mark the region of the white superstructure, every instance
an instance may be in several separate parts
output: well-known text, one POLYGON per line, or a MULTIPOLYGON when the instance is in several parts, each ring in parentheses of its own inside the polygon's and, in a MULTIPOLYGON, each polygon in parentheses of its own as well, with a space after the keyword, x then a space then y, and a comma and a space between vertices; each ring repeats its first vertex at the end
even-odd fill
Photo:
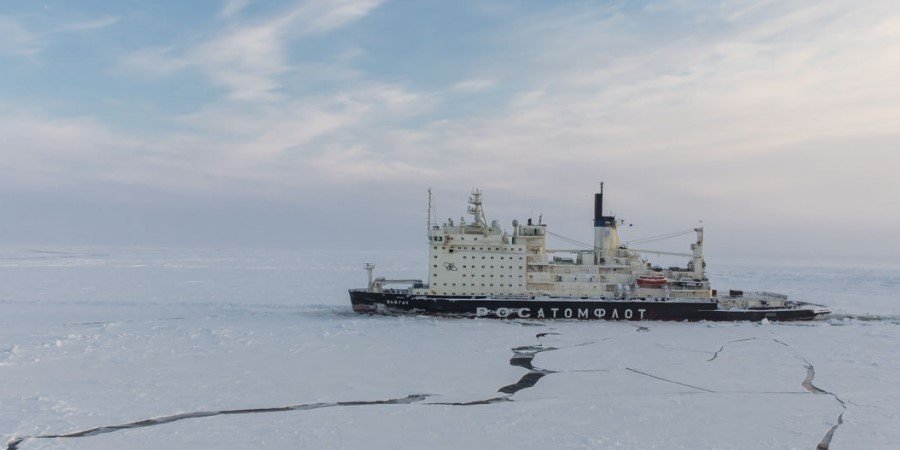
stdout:
POLYGON ((441 226, 431 224, 428 231, 429 251, 428 285, 412 289, 416 295, 473 297, 536 296, 589 298, 657 298, 708 299, 713 295, 704 271, 702 226, 695 229, 697 237, 690 254, 676 254, 691 258, 686 268, 654 268, 641 253, 675 254, 671 253, 629 249, 619 241, 616 218, 602 215, 602 191, 595 196, 594 245, 579 249, 547 249, 547 227, 540 219, 536 224, 529 218, 525 225, 513 220, 512 234, 501 229, 496 220, 487 223, 482 202, 482 191, 476 190, 470 195, 468 211, 472 220, 460 218, 458 222, 449 219, 441 226))

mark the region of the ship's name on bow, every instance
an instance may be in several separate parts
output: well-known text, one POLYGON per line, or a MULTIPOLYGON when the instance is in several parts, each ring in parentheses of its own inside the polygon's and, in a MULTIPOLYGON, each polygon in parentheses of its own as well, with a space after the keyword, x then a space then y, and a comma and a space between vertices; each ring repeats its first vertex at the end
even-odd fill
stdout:
POLYGON ((644 319, 646 309, 615 308, 608 310, 604 308, 539 308, 535 310, 531 308, 498 308, 495 310, 484 307, 476 307, 476 316, 481 317, 494 315, 501 318, 545 318, 588 319, 592 318, 597 319, 615 319, 638 320, 644 319))

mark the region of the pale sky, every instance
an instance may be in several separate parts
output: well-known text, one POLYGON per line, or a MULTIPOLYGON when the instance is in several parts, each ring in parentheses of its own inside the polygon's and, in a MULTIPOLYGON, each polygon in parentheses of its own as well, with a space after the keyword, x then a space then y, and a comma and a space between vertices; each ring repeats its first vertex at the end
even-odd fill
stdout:
POLYGON ((900 259, 900 2, 893 0, 849 1, 605 1, 551 2, 419 1, 9 1, 0 3, 0 243, 43 246, 83 244, 348 248, 424 248, 425 190, 435 190, 439 218, 463 216, 467 191, 476 186, 485 190, 486 212, 508 226, 511 219, 541 214, 554 231, 584 241, 591 237, 592 193, 605 180, 611 209, 634 226, 622 232, 629 238, 689 228, 702 219, 707 231, 708 258, 900 259))

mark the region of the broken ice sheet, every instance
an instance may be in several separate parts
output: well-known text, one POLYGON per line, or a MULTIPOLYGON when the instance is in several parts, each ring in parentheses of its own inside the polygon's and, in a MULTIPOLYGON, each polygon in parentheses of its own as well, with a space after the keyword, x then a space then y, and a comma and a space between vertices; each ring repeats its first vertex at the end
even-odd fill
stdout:
MULTIPOLYGON (((0 275, 0 434, 4 440, 43 434, 62 434, 185 413, 319 403, 376 401, 421 394, 430 396, 418 402, 210 416, 78 438, 24 440, 19 448, 394 448, 398 446, 438 448, 481 447, 510 448, 606 447, 643 448, 816 448, 843 412, 843 422, 834 432, 830 448, 892 448, 900 439, 900 361, 897 357, 900 337, 895 320, 844 320, 797 324, 701 324, 648 322, 637 324, 557 322, 523 324, 503 321, 361 316, 350 313, 343 285, 352 285, 365 275, 342 254, 310 272, 298 270, 316 259, 280 255, 180 256, 155 254, 97 257, 83 264, 12 266, 0 275), (548 371, 532 385, 508 394, 497 391, 520 382, 531 368, 511 363, 518 348, 543 348, 529 362, 534 369, 548 371), (438 403, 474 403, 502 396, 510 400, 464 406, 438 403)), ((873 303, 840 304, 842 297, 832 295, 827 303, 849 311, 879 313, 877 306, 888 302, 879 289, 865 291, 867 285, 855 285, 851 300, 874 295, 873 303)), ((757 282, 778 271, 780 284, 791 283, 778 268, 760 268, 757 282)), ((816 277, 816 289, 841 292, 826 285, 833 277, 816 277)), ((801 276, 792 290, 808 290, 801 276)))

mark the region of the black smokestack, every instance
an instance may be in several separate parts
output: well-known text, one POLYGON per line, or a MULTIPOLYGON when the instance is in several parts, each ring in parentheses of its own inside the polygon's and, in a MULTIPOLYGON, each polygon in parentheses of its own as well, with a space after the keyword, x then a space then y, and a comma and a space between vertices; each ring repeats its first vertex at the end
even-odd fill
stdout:
POLYGON ((603 181, 600 184, 600 192, 595 195, 594 215, 595 225, 600 222, 604 214, 602 213, 603 207, 603 181))
POLYGON ((604 216, 603 211, 603 184, 601 181, 600 186, 600 192, 595 194, 594 213, 594 227, 610 227, 614 226, 615 220, 612 216, 604 216))

